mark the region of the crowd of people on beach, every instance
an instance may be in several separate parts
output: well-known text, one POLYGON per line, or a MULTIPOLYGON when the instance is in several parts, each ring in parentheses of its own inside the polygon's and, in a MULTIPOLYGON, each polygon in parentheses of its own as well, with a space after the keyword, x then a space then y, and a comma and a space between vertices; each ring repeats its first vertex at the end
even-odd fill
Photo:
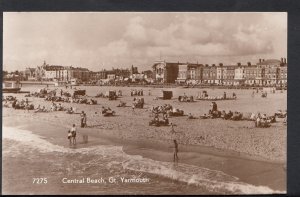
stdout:
POLYGON ((194 97, 192 96, 187 96, 184 92, 184 95, 183 96, 179 96, 178 99, 179 102, 194 102, 194 97))
MULTIPOLYGON (((28 98, 24 99, 17 99, 16 97, 8 96, 3 99, 3 107, 10 107, 17 109, 34 110, 34 112, 42 112, 65 111, 69 114, 73 114, 76 113, 76 108, 72 107, 68 108, 64 107, 63 104, 54 102, 76 103, 83 104, 97 104, 97 100, 96 100, 82 96, 76 96, 66 91, 56 89, 54 90, 49 90, 45 88, 37 92, 25 96, 32 96, 41 98, 52 103, 49 109, 44 106, 37 105, 39 106, 34 109, 34 105, 29 102, 28 98)), ((217 102, 213 101, 210 106, 208 113, 197 117, 188 112, 188 119, 213 119, 220 118, 220 119, 237 121, 244 120, 254 121, 255 127, 262 128, 270 127, 272 123, 276 122, 276 118, 284 118, 284 123, 286 124, 287 116, 287 112, 280 110, 270 117, 263 113, 244 113, 232 110, 227 111, 218 109, 217 102)), ((176 108, 170 104, 163 104, 151 108, 152 115, 153 118, 149 121, 149 125, 162 126, 171 126, 169 119, 172 116, 183 116, 184 112, 182 109, 176 108)), ((237 97, 234 92, 228 96, 227 92, 224 92, 222 96, 209 96, 206 90, 201 93, 203 94, 198 94, 197 99, 206 100, 216 100, 236 99, 237 97)), ((143 96, 144 92, 143 89, 139 90, 135 89, 130 91, 130 94, 133 98, 132 108, 144 108, 144 98, 135 96, 143 96)), ((76 127, 75 124, 68 130, 68 137, 70 145, 76 145, 76 127)), ((87 115, 83 110, 80 114, 80 128, 87 128, 87 115)), ((111 116, 115 115, 115 111, 107 107, 102 106, 101 112, 103 116, 111 116)), ((174 161, 178 161, 178 142, 174 138, 174 161)), ((188 96, 184 93, 178 100, 187 102, 194 101, 194 97, 188 96)), ((126 102, 120 101, 119 107, 126 107, 126 102)), ((119 96, 123 95, 122 94, 121 90, 115 92, 119 96)), ((267 97, 267 92, 260 92, 267 97)), ((151 95, 151 91, 149 89, 149 95, 151 95)), ((253 90, 253 95, 256 93, 253 90)))
POLYGON ((136 89, 131 89, 130 91, 130 95, 133 96, 143 96, 144 94, 143 89, 138 90, 136 89))
POLYGON ((237 96, 235 92, 233 92, 231 97, 227 95, 227 92, 224 92, 223 95, 219 96, 209 96, 207 92, 208 91, 203 91, 202 93, 198 93, 197 98, 197 100, 232 100, 237 99, 237 96))
POLYGON ((143 108, 144 106, 144 98, 138 98, 134 97, 132 107, 133 111, 135 108, 143 108))
POLYGON ((31 94, 26 95, 26 97, 35 96, 33 97, 43 98, 47 101, 56 102, 75 103, 82 104, 86 104, 93 105, 97 104, 97 100, 83 96, 79 96, 73 93, 73 95, 72 95, 68 92, 64 92, 62 89, 58 92, 60 92, 60 95, 57 95, 57 89, 48 91, 44 88, 39 91, 31 94))
MULTIPOLYGON (((255 127, 262 127, 264 128, 272 126, 269 124, 277 122, 276 121, 276 117, 284 118, 288 115, 287 114, 280 110, 276 113, 274 115, 268 116, 266 114, 256 113, 243 113, 236 111, 232 112, 230 109, 227 113, 225 110, 219 111, 216 102, 212 102, 210 106, 211 106, 211 108, 208 113, 201 116, 199 117, 202 119, 211 119, 220 118, 226 120, 231 120, 236 121, 243 120, 254 121, 255 123, 255 127)), ((189 114, 188 118, 190 119, 194 119, 195 118, 193 115, 189 114)), ((285 124, 286 120, 286 119, 284 121, 285 124)))
POLYGON ((154 117, 151 121, 150 119, 149 125, 152 126, 152 125, 157 126, 169 126, 169 122, 168 115, 167 113, 163 113, 162 115, 162 119, 159 119, 159 113, 155 113, 154 116, 154 117))
POLYGON ((113 95, 115 98, 123 96, 122 95, 122 91, 120 90, 108 90, 110 91, 106 91, 105 93, 101 92, 99 93, 94 97, 99 98, 111 98, 113 95))
POLYGON ((16 97, 8 96, 6 98, 2 98, 3 103, 3 107, 11 108, 16 109, 30 110, 34 110, 34 105, 29 103, 29 101, 26 97, 25 101, 24 99, 18 100, 16 97))

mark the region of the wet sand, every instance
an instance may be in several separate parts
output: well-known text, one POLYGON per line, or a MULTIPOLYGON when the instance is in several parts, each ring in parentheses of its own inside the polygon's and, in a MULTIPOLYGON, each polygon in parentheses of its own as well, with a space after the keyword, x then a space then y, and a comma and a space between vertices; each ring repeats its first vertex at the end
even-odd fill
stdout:
MULTIPOLYGON (((254 158, 249 155, 242 154, 231 151, 212 148, 210 147, 190 145, 179 145, 179 162, 183 163, 220 171, 233 176, 238 177, 240 181, 258 186, 267 186, 273 190, 282 191, 286 190, 286 171, 282 162, 277 162, 267 161, 258 158, 254 158)), ((122 146, 125 153, 133 155, 138 155, 155 160, 161 161, 172 162, 173 156, 172 143, 163 143, 159 142, 155 143, 147 140, 132 140, 116 138, 106 134, 99 132, 95 129, 85 129, 84 133, 89 136, 89 142, 84 145, 82 138, 82 132, 78 135, 76 148, 84 148, 99 145, 115 145, 122 146)), ((68 141, 66 139, 66 128, 42 121, 34 122, 30 119, 23 118, 25 119, 15 121, 15 119, 10 117, 11 118, 4 118, 5 126, 18 128, 32 131, 51 143, 65 147, 69 147, 68 141), (30 120, 31 124, 27 124, 30 120)), ((10 182, 9 179, 11 170, 7 171, 4 171, 4 183, 10 182)), ((4 161, 4 169, 11 169, 10 164, 4 161)), ((22 183, 21 189, 27 184, 22 183)), ((35 187, 31 184, 28 184, 29 187, 35 187)), ((57 177, 52 177, 52 179, 57 179, 57 177)), ((10 184, 6 184, 8 189, 10 184)), ((64 191, 68 193, 73 191, 64 191)))

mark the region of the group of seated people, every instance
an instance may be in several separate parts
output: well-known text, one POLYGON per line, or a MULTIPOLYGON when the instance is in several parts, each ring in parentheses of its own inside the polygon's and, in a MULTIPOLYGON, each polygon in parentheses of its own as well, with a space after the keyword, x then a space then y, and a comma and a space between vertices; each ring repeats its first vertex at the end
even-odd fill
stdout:
POLYGON ((188 115, 188 119, 197 119, 197 117, 193 116, 190 112, 188 115))
POLYGON ((112 111, 110 107, 106 107, 102 106, 102 111, 101 111, 103 115, 113 114, 114 113, 113 109, 112 111))
POLYGON ((235 93, 233 91, 232 96, 232 97, 227 96, 227 94, 225 91, 224 94, 221 96, 208 96, 207 92, 205 90, 202 94, 198 94, 197 99, 204 100, 221 100, 232 99, 236 99, 237 97, 235 93))
POLYGON ((120 101, 120 103, 116 106, 119 107, 126 107, 126 102, 122 101, 120 101))
POLYGON ((202 119, 215 118, 221 118, 225 120, 236 120, 234 121, 241 120, 248 120, 255 121, 255 126, 258 127, 269 127, 270 125, 270 123, 272 123, 276 122, 276 120, 275 116, 267 116, 266 114, 262 114, 258 113, 257 115, 254 113, 250 113, 249 115, 246 113, 244 114, 240 112, 234 111, 236 112, 232 112, 230 109, 228 113, 227 114, 225 110, 219 111, 215 111, 209 110, 209 113, 199 117, 202 119))
POLYGON ((133 101, 133 108, 143 108, 144 104, 144 99, 142 98, 134 98, 133 101))
POLYGON ((203 99, 204 98, 208 97, 207 91, 202 91, 202 93, 198 93, 197 98, 203 99))
POLYGON ((50 110, 51 111, 65 111, 65 108, 60 104, 62 103, 57 104, 53 102, 52 103, 50 110))
POLYGON ((285 118, 287 115, 287 110, 283 111, 284 110, 277 110, 279 111, 275 112, 275 116, 279 118, 285 118))
POLYGON ((45 100, 48 101, 63 102, 70 102, 70 101, 69 97, 65 97, 55 96, 50 95, 46 96, 45 100))
POLYGON ((76 112, 76 109, 72 107, 69 108, 69 110, 68 108, 66 113, 68 114, 72 114, 76 112))
POLYGON ((34 112, 36 113, 41 112, 48 112, 48 110, 44 107, 46 106, 41 107, 39 104, 38 106, 35 110, 34 112))
POLYGON ((173 108, 167 111, 167 112, 169 115, 170 116, 183 116, 184 115, 184 111, 182 109, 176 108, 173 107, 173 108))
POLYGON ((88 104, 93 105, 97 104, 97 100, 85 98, 83 97, 78 98, 72 97, 64 97, 54 96, 56 97, 50 96, 48 96, 44 99, 47 101, 62 102, 71 103, 88 104))
POLYGON ((153 123, 157 124, 168 125, 169 125, 169 121, 167 113, 164 113, 163 115, 163 119, 161 120, 159 119, 159 115, 160 114, 156 113, 153 120, 153 123))
POLYGON ((269 116, 271 117, 266 116, 266 114, 261 115, 259 112, 258 114, 255 121, 255 126, 258 127, 270 127, 270 123, 276 122, 275 116, 269 116))
POLYGON ((186 96, 185 92, 183 96, 179 96, 178 99, 178 101, 183 102, 193 102, 194 101, 194 97, 192 96, 186 96))
POLYGON ((7 108, 11 107, 15 109, 33 110, 34 109, 34 105, 33 104, 29 104, 29 102, 26 98, 26 102, 23 98, 21 101, 16 99, 17 100, 4 100, 3 105, 3 107, 7 107, 7 108))
POLYGON ((2 97, 2 101, 12 101, 17 100, 17 98, 12 96, 8 96, 4 97, 6 98, 2 97))
POLYGON ((164 113, 162 114, 166 113, 168 113, 166 112, 173 109, 172 105, 168 104, 165 104, 161 106, 152 107, 152 112, 155 113, 164 113))

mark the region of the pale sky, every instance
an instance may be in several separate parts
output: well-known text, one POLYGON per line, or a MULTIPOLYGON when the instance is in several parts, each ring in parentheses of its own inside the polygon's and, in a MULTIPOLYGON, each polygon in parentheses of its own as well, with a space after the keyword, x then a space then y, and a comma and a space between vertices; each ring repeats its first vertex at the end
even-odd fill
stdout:
POLYGON ((250 61, 254 64, 258 62, 258 58, 265 58, 279 59, 287 56, 287 13, 283 12, 254 13, 207 13, 195 12, 191 13, 177 12, 162 13, 150 12, 146 13, 140 12, 88 12, 84 13, 60 12, 5 12, 3 16, 3 69, 11 71, 16 70, 23 70, 27 67, 35 67, 43 64, 44 59, 48 64, 70 66, 70 65, 84 67, 97 72, 102 69, 119 68, 129 68, 132 64, 142 70, 150 69, 154 62, 160 59, 173 62, 190 62, 206 64, 217 64, 221 63, 228 64, 245 63, 250 61))

